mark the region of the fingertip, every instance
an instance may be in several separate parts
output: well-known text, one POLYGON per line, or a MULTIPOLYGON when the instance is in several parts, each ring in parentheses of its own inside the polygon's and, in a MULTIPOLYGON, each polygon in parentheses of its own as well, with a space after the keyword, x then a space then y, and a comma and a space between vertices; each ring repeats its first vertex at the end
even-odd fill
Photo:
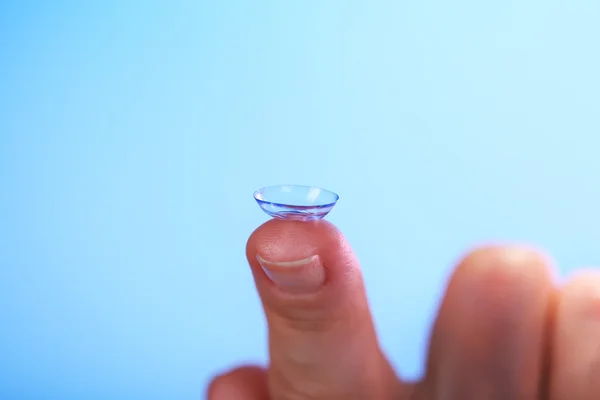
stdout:
POLYGON ((483 287, 495 287, 512 286, 517 283, 528 283, 541 280, 545 281, 552 280, 555 273, 554 265, 550 257, 541 251, 533 247, 521 245, 485 245, 477 248, 464 256, 460 262, 455 274, 455 279, 463 279, 467 277, 478 280, 483 287))
POLYGON ((549 257, 534 248, 520 245, 496 245, 480 247, 465 256, 457 268, 451 280, 446 294, 449 302, 450 309, 456 310, 473 303, 475 310, 483 316, 492 316, 496 319, 507 318, 511 320, 533 307, 546 307, 546 303, 552 298, 554 290, 550 265, 549 257))
POLYGON ((217 376, 213 379, 208 388, 207 395, 207 400, 263 400, 268 398, 268 392, 266 375, 266 371, 262 368, 254 366, 244 366, 217 376))
POLYGON ((342 236, 334 225, 324 220, 311 222, 291 221, 272 219, 257 228, 251 235, 247 243, 247 252, 248 258, 254 260, 257 255, 274 262, 285 262, 307 258, 330 248, 335 241, 339 240, 342 236))
POLYGON ((589 268, 583 268, 571 275, 566 283, 563 288, 572 291, 588 291, 590 290, 595 291, 600 283, 600 270, 596 268, 589 268))
MULTIPOLYGON (((360 265, 351 247, 341 232, 332 224, 324 220, 310 222, 292 221, 273 219, 263 224, 252 233, 247 243, 246 251, 247 259, 253 273, 257 287, 263 299, 269 298, 283 300, 284 298, 299 299, 301 295, 322 297, 323 301, 328 293, 343 302, 344 293, 352 292, 354 297, 356 290, 362 290, 362 277, 360 273, 360 265)), ((336 303, 335 299, 329 299, 336 303)))
POLYGON ((595 320, 600 320, 600 271, 595 269, 588 268, 579 271, 570 277, 566 284, 562 287, 559 306, 562 313, 566 309, 568 309, 567 315, 577 318, 584 316, 593 318, 595 320))

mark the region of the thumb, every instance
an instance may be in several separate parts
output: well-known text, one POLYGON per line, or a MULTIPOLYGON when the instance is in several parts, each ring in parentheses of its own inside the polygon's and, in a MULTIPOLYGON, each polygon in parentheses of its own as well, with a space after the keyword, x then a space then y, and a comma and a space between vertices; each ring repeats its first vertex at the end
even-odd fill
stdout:
POLYGON ((247 245, 247 255, 263 305, 269 328, 270 365, 268 379, 271 396, 276 399, 285 398, 335 399, 398 398, 401 386, 379 347, 368 304, 358 261, 342 234, 331 224, 325 221, 305 222, 272 220, 259 227, 251 236, 247 245))

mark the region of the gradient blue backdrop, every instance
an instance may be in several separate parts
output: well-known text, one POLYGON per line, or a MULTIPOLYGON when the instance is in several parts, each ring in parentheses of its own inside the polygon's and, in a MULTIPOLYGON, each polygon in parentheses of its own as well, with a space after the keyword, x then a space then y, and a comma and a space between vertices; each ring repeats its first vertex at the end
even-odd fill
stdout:
POLYGON ((330 217, 345 233, 361 258, 381 340, 400 373, 416 378, 422 370, 426 334, 450 268, 464 250, 484 240, 524 240, 547 248, 556 258, 564 275, 578 266, 599 264, 599 239, 600 54, 598 50, 600 4, 596 1, 363 1, 112 1, 1 2, 0 16, 0 399, 200 399, 210 375, 239 362, 266 360, 265 325, 244 254, 246 237, 267 218, 253 202, 252 191, 262 185, 278 183, 316 184, 337 191, 342 198, 330 217))

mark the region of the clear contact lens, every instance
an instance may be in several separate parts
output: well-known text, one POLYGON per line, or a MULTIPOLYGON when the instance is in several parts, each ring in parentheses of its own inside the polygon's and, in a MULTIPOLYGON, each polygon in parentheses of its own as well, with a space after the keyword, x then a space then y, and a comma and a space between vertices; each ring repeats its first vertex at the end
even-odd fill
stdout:
POLYGON ((313 221, 322 219, 330 212, 337 202, 339 197, 336 193, 316 187, 297 185, 278 185, 261 188, 254 193, 254 197, 262 210, 273 218, 289 220, 304 221, 313 221))

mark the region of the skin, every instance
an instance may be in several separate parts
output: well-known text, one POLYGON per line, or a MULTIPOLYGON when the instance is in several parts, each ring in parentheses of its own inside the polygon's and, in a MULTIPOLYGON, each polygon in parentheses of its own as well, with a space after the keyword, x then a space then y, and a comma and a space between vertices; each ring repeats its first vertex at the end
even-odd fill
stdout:
POLYGON ((407 382, 397 377, 380 348, 370 312, 359 263, 350 246, 335 226, 324 220, 310 223, 271 220, 257 229, 247 242, 247 256, 264 309, 269 329, 270 362, 268 368, 242 366, 217 377, 212 381, 207 394, 209 400, 488 400, 590 400, 598 398, 600 391, 600 274, 592 270, 581 272, 562 287, 555 285, 550 260, 535 250, 518 246, 489 246, 480 248, 467 255, 457 266, 451 278, 433 328, 425 377, 419 382, 407 382))

